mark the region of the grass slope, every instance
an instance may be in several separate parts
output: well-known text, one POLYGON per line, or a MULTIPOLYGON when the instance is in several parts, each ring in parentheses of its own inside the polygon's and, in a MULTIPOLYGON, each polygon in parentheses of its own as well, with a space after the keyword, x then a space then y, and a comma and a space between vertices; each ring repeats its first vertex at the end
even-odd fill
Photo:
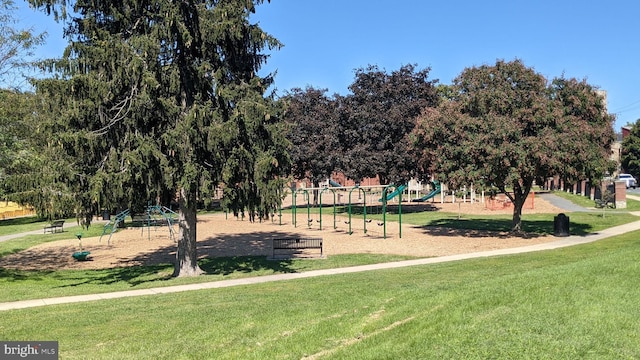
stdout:
POLYGON ((60 341, 60 358, 167 359, 183 358, 214 359, 288 359, 312 358, 335 359, 463 358, 468 359, 503 358, 536 359, 615 359, 640 357, 640 308, 636 305, 640 292, 636 276, 640 270, 639 233, 633 233, 585 245, 549 251, 390 270, 332 276, 231 288, 35 308, 5 312, 0 321, 0 338, 7 340, 42 339, 60 341))
MULTIPOLYGON (((0 338, 7 340, 59 340, 61 358, 140 359, 210 358, 221 359, 350 359, 451 358, 479 359, 492 358, 615 359, 640 357, 640 339, 636 330, 640 324, 637 277, 640 266, 640 231, 586 245, 542 252, 381 271, 331 276, 240 287, 52 306, 4 312, 0 318, 0 338)), ((262 258, 250 257, 207 259, 201 263, 208 275, 194 279, 168 279, 171 265, 90 271, 26 272, 0 269, 0 301, 121 290, 371 263, 400 259, 373 255, 336 256, 324 261, 267 262, 262 258)), ((457 214, 414 213, 403 215, 403 222, 414 225, 504 231, 510 227, 510 216, 464 216, 460 221, 457 214)), ((581 235, 638 219, 626 213, 610 212, 604 217, 599 213, 571 213, 571 233, 581 235)), ((62 234, 35 237, 0 243, 0 257, 49 239, 74 238, 73 231, 62 234)), ((552 233, 553 214, 524 216, 524 230, 539 233, 552 233)), ((0 232, 11 233, 24 224, 0 224, 0 232)), ((41 228, 42 224, 25 224, 36 228, 41 228)), ((99 230, 91 228, 84 236, 99 230)))

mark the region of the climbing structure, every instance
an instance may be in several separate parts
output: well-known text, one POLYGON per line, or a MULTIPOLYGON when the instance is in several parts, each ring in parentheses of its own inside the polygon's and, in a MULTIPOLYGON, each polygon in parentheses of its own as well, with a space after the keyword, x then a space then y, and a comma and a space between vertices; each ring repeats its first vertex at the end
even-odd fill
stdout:
POLYGON ((124 227, 125 219, 131 216, 131 225, 141 227, 144 233, 144 227, 147 227, 149 236, 150 238, 150 227, 164 226, 164 225, 168 226, 171 240, 176 242, 174 224, 178 222, 178 214, 165 206, 157 205, 151 205, 146 208, 145 214, 139 215, 134 215, 132 216, 129 209, 127 209, 119 213, 108 223, 104 226, 100 241, 105 234, 109 233, 108 244, 110 244, 111 237, 120 227, 124 227))

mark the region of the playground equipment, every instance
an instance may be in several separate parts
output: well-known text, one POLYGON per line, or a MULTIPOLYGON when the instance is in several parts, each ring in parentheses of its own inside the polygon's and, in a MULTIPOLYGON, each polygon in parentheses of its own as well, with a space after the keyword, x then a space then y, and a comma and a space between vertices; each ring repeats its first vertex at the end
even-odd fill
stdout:
POLYGON ((298 191, 302 192, 307 202, 307 224, 308 228, 310 228, 313 221, 311 218, 310 213, 310 199, 308 189, 293 190, 292 188, 292 195, 293 199, 292 206, 292 221, 294 225, 294 227, 297 227, 297 207, 296 196, 298 193, 298 191))
MULTIPOLYGON (((158 226, 166 224, 168 226, 171 240, 175 242, 175 232, 173 226, 177 221, 178 216, 175 212, 166 207, 159 205, 149 205, 146 210, 142 218, 136 218, 132 217, 132 223, 142 227, 142 232, 144 232, 144 227, 147 227, 149 240, 150 238, 150 226, 158 226)), ((111 237, 116 230, 123 225, 126 218, 131 216, 129 208, 115 215, 115 218, 105 225, 99 240, 100 241, 105 234, 109 232, 108 244, 109 246, 111 237)))
MULTIPOLYGON (((504 194, 497 194, 497 195, 487 198, 485 202, 485 208, 489 210, 497 210, 512 209, 514 205, 508 197, 504 194)), ((530 210, 535 208, 535 192, 530 192, 524 202, 522 209, 526 209, 530 210)))
POLYGON ((80 251, 72 253, 72 257, 75 259, 79 261, 86 261, 89 254, 91 253, 88 251, 84 251, 83 252, 81 239, 83 234, 81 233, 77 233, 76 236, 78 238, 79 242, 80 251))
POLYGON ((352 220, 352 205, 351 196, 353 191, 357 189, 359 192, 362 191, 364 204, 363 209, 363 218, 364 234, 368 233, 367 232, 366 223, 367 225, 366 212, 366 193, 362 187, 356 186, 349 191, 348 200, 349 198, 348 211, 348 222, 349 228, 348 233, 349 235, 353 234, 352 227, 351 228, 352 220))
POLYGON ((332 192, 333 196, 333 219, 334 227, 333 225, 334 230, 337 229, 336 222, 336 190, 331 188, 325 187, 327 188, 322 189, 319 194, 319 229, 322 230, 322 208, 323 210, 322 201, 322 196, 325 191, 329 190, 332 192))
POLYGON ((420 198, 417 198, 410 201, 414 202, 423 202, 433 198, 437 195, 441 193, 441 185, 439 181, 435 180, 430 183, 433 185, 433 190, 424 196, 420 198))
MULTIPOLYGON (((391 200, 395 197, 401 195, 402 191, 403 193, 407 186, 406 184, 398 186, 391 194, 386 195, 386 201, 390 201, 391 200)), ((381 203, 385 197, 383 194, 383 198, 382 196, 379 200, 381 203)))
MULTIPOLYGON (((386 238, 386 226, 387 202, 390 195, 387 195, 390 188, 396 188, 391 194, 396 193, 399 197, 398 208, 399 230, 399 238, 402 238, 402 191, 398 191, 401 187, 404 191, 403 185, 396 187, 392 184, 384 187, 383 190, 381 199, 385 199, 382 201, 383 231, 383 238, 387 239, 386 238)), ((396 196, 395 195, 391 197, 391 199, 396 196)))
MULTIPOLYGON (((311 205, 310 192, 314 191, 318 191, 319 218, 316 220, 319 225, 319 230, 323 229, 323 198, 326 192, 331 192, 333 196, 333 229, 337 230, 337 206, 338 200, 341 195, 337 192, 344 191, 348 192, 347 214, 348 218, 345 222, 348 226, 347 233, 351 235, 354 231, 353 226, 355 219, 353 218, 354 210, 353 192, 358 191, 358 200, 362 200, 362 211, 363 231, 366 235, 368 233, 367 224, 371 223, 373 219, 367 218, 369 212, 367 208, 367 193, 366 189, 382 188, 382 196, 380 200, 382 203, 382 221, 376 224, 383 227, 383 237, 386 238, 386 222, 387 200, 399 196, 400 202, 402 202, 402 193, 406 186, 385 185, 363 186, 356 185, 351 187, 329 187, 317 188, 291 189, 292 202, 291 206, 292 214, 292 224, 297 228, 297 216, 299 207, 297 203, 299 194, 303 194, 303 199, 306 200, 307 216, 307 227, 311 228, 314 222, 311 216, 311 205)), ((398 205, 399 213, 400 227, 399 236, 402 237, 401 224, 401 204, 398 205)), ((279 207, 280 219, 282 219, 282 205, 279 207)), ((370 192, 369 197, 373 196, 370 192)))

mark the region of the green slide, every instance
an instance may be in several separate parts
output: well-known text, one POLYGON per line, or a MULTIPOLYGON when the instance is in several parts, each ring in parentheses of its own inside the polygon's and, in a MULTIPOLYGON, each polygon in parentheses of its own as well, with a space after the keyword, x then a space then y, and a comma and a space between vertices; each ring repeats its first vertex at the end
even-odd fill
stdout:
MULTIPOLYGON (((392 199, 397 196, 405 190, 406 186, 407 185, 400 185, 391 193, 387 195, 386 200, 388 201, 392 199)), ((379 201, 382 201, 382 198, 380 198, 379 201)))
POLYGON ((432 198, 441 193, 441 186, 440 182, 434 180, 432 183, 434 187, 434 189, 426 195, 420 198, 414 199, 410 201, 414 202, 423 202, 428 200, 432 198))

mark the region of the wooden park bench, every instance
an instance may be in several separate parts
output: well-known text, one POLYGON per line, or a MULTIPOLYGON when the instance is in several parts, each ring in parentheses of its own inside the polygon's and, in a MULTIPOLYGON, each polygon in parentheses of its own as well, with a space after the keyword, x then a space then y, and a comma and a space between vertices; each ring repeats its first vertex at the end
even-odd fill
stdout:
POLYGON ((311 256, 315 254, 319 251, 319 257, 324 257, 323 252, 323 242, 322 238, 277 238, 273 240, 273 245, 272 258, 276 258, 300 256, 311 256))
POLYGON ((166 225, 161 220, 151 217, 147 214, 135 214, 131 216, 131 223, 127 227, 146 227, 153 226, 151 227, 166 225))
POLYGON ((150 216, 147 214, 135 214, 131 216, 131 221, 128 227, 147 227, 152 226, 150 227, 165 226, 169 224, 166 219, 159 218, 150 216))
POLYGON ((150 225, 150 221, 149 217, 145 214, 135 214, 131 216, 131 221, 128 227, 143 227, 148 226, 150 225))
POLYGON ((59 232, 63 232, 63 225, 65 221, 63 220, 58 220, 54 221, 50 224, 45 226, 44 229, 44 233, 47 233, 47 231, 54 233, 59 232))

